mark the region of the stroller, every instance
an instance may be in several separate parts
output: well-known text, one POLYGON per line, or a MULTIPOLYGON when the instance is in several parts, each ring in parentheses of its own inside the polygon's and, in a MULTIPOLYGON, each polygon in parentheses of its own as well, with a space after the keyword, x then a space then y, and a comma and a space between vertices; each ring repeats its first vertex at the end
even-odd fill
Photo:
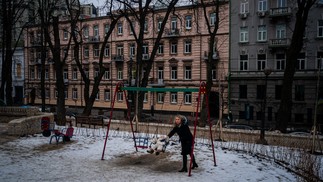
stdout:
POLYGON ((154 138, 151 142, 148 150, 146 151, 151 154, 155 153, 157 155, 161 154, 159 153, 161 152, 165 152, 166 148, 169 143, 169 139, 168 136, 163 136, 158 138, 154 138))

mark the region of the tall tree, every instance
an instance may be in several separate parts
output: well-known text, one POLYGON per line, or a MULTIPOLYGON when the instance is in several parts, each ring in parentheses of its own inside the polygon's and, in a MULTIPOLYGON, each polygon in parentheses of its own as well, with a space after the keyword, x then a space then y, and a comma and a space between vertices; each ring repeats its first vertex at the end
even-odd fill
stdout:
MULTIPOLYGON (((41 21, 42 27, 44 24, 44 35, 46 43, 50 50, 53 57, 56 79, 57 102, 57 106, 56 110, 57 114, 57 124, 61 125, 65 125, 66 121, 65 96, 66 87, 64 83, 63 71, 65 66, 66 66, 66 62, 72 39, 71 35, 67 44, 63 46, 61 43, 60 33, 61 29, 60 24, 60 19, 64 12, 63 10, 65 9, 67 5, 79 5, 79 0, 74 0, 70 1, 66 0, 67 1, 46 1, 46 6, 39 7, 38 11, 41 21)), ((79 17, 70 17, 73 19, 79 17)))
MULTIPOLYGON (((165 26, 171 13, 175 11, 175 6, 179 0, 166 0, 168 1, 160 0, 153 1, 151 0, 139 0, 135 1, 129 0, 118 0, 119 2, 124 4, 124 8, 123 13, 129 24, 135 40, 136 44, 136 55, 135 59, 137 62, 137 75, 136 84, 140 87, 146 87, 148 84, 148 79, 153 65, 154 59, 158 49, 162 36, 164 32, 165 26), (148 17, 155 14, 157 9, 163 9, 164 13, 162 16, 162 21, 161 25, 158 30, 152 30, 152 34, 156 35, 156 38, 150 41, 152 46, 152 50, 148 52, 148 60, 143 61, 143 47, 148 38, 152 37, 145 37, 145 33, 148 27, 148 17), (133 23, 139 23, 139 28, 137 29, 135 28, 133 23), (143 68, 145 68, 145 73, 142 72, 143 68)), ((139 92, 137 97, 135 101, 136 102, 137 116, 140 118, 142 114, 143 103, 144 99, 144 92, 139 92)))
POLYGON ((303 38, 307 23, 309 11, 316 1, 317 0, 296 0, 297 6, 294 8, 297 8, 295 24, 293 33, 291 43, 287 50, 286 55, 286 67, 284 73, 282 92, 280 104, 277 115, 276 128, 277 129, 283 132, 287 132, 286 131, 288 124, 291 120, 292 106, 293 102, 292 101, 292 90, 293 82, 295 71, 295 66, 297 58, 303 46, 303 38))
MULTIPOLYGON (((73 38, 74 46, 73 48, 74 52, 74 59, 84 82, 84 94, 85 106, 83 110, 83 115, 90 115, 97 95, 99 90, 100 83, 104 74, 107 69, 103 63, 104 52, 108 43, 109 38, 111 35, 117 23, 122 15, 118 12, 119 6, 112 0, 106 2, 105 6, 110 12, 108 17, 110 21, 109 24, 110 25, 109 30, 105 32, 104 39, 100 46, 99 63, 98 61, 99 74, 92 80, 88 77, 84 69, 79 57, 80 47, 83 41, 81 34, 82 31, 77 26, 78 21, 71 21, 71 30, 72 28, 71 34, 73 38), (92 90, 90 89, 92 85, 92 90)), ((72 12, 72 7, 68 6, 69 11, 72 16, 79 16, 72 12)))
POLYGON ((2 33, 1 37, 2 59, 1 82, 0 93, 0 99, 5 100, 7 105, 13 105, 12 91, 12 58, 20 40, 23 30, 24 23, 23 18, 24 13, 28 7, 26 5, 26 0, 1 0, 1 14, 0 12, 1 18, 1 33, 2 33))

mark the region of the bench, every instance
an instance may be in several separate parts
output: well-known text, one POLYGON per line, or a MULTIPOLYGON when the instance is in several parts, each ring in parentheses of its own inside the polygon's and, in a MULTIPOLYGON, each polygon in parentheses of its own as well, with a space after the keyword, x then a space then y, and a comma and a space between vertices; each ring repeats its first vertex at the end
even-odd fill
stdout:
POLYGON ((90 129, 92 124, 95 129, 95 126, 100 126, 104 127, 104 123, 103 118, 100 118, 88 116, 76 116, 75 123, 76 121, 75 125, 78 126, 76 125, 80 124, 82 128, 84 123, 85 124, 89 126, 90 129))

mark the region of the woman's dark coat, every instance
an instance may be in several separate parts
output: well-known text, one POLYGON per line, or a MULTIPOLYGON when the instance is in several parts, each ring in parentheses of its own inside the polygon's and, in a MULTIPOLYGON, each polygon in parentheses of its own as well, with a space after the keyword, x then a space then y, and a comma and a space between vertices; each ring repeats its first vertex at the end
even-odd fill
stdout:
POLYGON ((176 126, 172 129, 168 135, 169 139, 170 138, 176 133, 177 133, 180 139, 182 150, 181 155, 186 155, 191 154, 192 141, 193 137, 187 124, 181 124, 180 126, 176 126))

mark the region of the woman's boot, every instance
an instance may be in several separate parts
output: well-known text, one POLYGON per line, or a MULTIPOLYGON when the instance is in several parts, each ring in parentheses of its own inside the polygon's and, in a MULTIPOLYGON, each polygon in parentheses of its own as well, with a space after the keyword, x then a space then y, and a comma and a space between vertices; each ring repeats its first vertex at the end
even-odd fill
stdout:
POLYGON ((185 155, 183 155, 183 165, 182 169, 177 172, 187 172, 187 156, 185 155))

